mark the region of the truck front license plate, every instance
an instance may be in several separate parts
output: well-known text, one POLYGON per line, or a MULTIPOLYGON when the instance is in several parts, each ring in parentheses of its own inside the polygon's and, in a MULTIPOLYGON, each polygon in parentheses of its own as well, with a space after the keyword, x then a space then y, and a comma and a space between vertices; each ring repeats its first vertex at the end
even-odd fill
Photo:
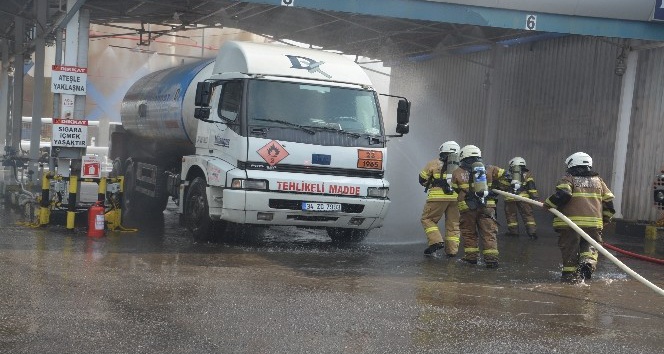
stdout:
POLYGON ((341 211, 341 204, 335 203, 324 203, 306 202, 302 202, 302 210, 305 211, 341 211))

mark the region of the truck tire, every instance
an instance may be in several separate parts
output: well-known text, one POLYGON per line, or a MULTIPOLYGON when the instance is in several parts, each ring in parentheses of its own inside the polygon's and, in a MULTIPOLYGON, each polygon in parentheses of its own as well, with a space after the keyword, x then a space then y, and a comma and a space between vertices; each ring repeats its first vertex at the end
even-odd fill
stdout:
POLYGON ((185 197, 184 206, 184 219, 186 228, 191 232, 193 239, 197 242, 206 242, 211 240, 214 235, 214 226, 209 214, 209 207, 207 199, 206 190, 207 183, 203 177, 196 177, 189 186, 185 197))
POLYGON ((113 160, 112 165, 112 169, 110 173, 109 172, 109 177, 117 177, 121 175, 122 175, 123 167, 122 160, 119 158, 117 158, 113 160))
POLYGON ((140 195, 135 191, 136 183, 135 167, 133 161, 129 160, 125 163, 126 167, 124 174, 124 190, 123 195, 122 216, 122 220, 131 219, 141 210, 139 203, 140 195))
POLYGON ((343 228, 327 228, 327 233, 333 242, 338 243, 353 243, 362 241, 368 234, 368 230, 357 229, 343 228))

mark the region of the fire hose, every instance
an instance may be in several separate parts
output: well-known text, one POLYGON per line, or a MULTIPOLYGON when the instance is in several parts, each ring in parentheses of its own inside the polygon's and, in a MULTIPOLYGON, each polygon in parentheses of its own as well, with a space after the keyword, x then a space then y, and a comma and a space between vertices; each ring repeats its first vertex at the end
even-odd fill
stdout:
MULTIPOLYGON (((549 208, 548 210, 566 223, 581 236, 601 253, 628 274, 656 292, 660 295, 664 296, 664 290, 649 281, 634 271, 619 260, 608 251, 601 245, 591 237, 577 225, 555 208, 549 208)), ((493 189, 494 192, 501 195, 514 198, 520 201, 526 202, 537 206, 542 207, 542 203, 528 198, 495 189, 493 189)))
POLYGON ((646 256, 627 251, 612 245, 605 242, 602 244, 607 248, 615 251, 638 259, 655 263, 664 265, 664 259, 660 259, 646 256))

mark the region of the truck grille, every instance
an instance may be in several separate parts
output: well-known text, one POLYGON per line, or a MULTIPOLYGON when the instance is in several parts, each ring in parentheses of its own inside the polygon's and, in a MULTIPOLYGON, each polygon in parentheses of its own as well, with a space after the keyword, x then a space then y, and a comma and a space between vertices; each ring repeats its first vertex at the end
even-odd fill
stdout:
MULTIPOLYGON (((276 199, 269 199, 269 207, 275 209, 279 209, 296 210, 301 211, 302 201, 298 200, 276 199)), ((348 213, 362 213, 364 209, 364 205, 360 204, 341 203, 341 212, 348 213)))
POLYGON ((282 172, 287 172, 311 174, 328 175, 367 178, 383 178, 385 172, 381 170, 370 170, 354 169, 336 168, 312 165, 301 165, 279 164, 271 166, 263 162, 246 162, 238 161, 238 168, 248 170, 266 170, 282 172))

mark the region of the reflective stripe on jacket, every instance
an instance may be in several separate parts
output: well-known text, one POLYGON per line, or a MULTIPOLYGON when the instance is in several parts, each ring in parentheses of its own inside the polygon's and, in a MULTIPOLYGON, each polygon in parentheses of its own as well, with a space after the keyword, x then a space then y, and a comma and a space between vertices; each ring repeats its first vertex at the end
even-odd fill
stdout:
MULTIPOLYGON (((528 170, 522 174, 522 182, 520 188, 514 193, 522 197, 533 199, 539 199, 538 193, 532 173, 528 170)), ((505 202, 515 201, 516 199, 512 197, 505 197, 505 202)), ((513 190, 509 192, 514 192, 513 190)))
POLYGON ((423 186, 428 187, 427 201, 456 201, 458 196, 453 190, 451 194, 446 194, 442 187, 441 187, 443 183, 447 183, 448 174, 446 172, 447 166, 439 159, 436 159, 429 161, 419 174, 419 183, 423 186))
MULTIPOLYGON (((605 217, 609 219, 613 216, 613 210, 608 210, 604 207, 605 203, 611 202, 614 196, 600 176, 573 176, 567 173, 558 183, 556 187, 556 193, 559 195, 567 195, 569 200, 562 205, 558 206, 554 202, 556 194, 548 198, 545 202, 548 206, 557 208, 571 220, 581 227, 602 229, 605 217)), ((562 219, 555 217, 553 221, 554 228, 570 228, 562 219)))

